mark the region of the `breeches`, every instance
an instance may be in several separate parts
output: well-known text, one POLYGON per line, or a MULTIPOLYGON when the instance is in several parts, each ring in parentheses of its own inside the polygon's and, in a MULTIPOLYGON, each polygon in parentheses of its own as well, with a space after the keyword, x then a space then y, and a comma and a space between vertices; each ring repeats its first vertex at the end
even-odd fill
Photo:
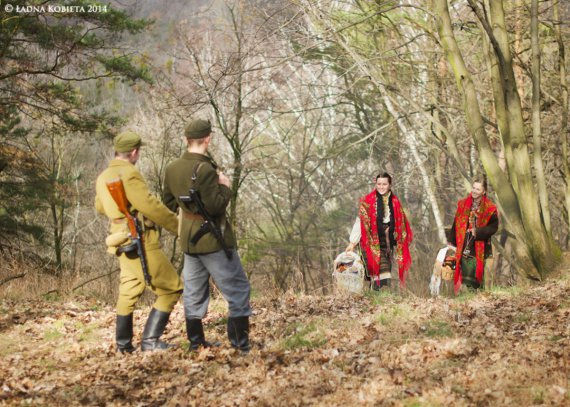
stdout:
MULTIPOLYGON (((153 305, 158 311, 167 312, 171 312, 181 295, 183 287, 180 278, 171 263, 160 249, 146 251, 147 262, 149 274, 151 278, 151 284, 150 289, 157 297, 153 305)), ((127 315, 133 312, 137 301, 143 293, 146 286, 143 274, 140 260, 135 253, 124 253, 119 256, 120 269, 121 269, 120 275, 119 296, 117 304, 117 314, 122 315, 127 315)))
POLYGON ((250 297, 250 284, 243 270, 237 251, 232 250, 232 259, 228 260, 223 250, 207 254, 184 254, 184 266, 183 270, 184 290, 183 296, 185 315, 187 319, 202 319, 206 315, 209 303, 210 292, 209 279, 211 277, 227 302, 229 310, 229 317, 251 316, 250 297))

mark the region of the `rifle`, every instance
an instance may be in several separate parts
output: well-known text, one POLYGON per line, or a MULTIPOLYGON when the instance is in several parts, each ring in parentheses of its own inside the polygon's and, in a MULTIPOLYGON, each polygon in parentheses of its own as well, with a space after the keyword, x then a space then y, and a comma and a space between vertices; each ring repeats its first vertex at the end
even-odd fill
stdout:
POLYGON ((179 201, 186 203, 195 203, 199 214, 203 217, 204 221, 195 235, 191 238, 190 242, 194 245, 207 233, 212 233, 221 246, 225 253, 229 261, 232 257, 232 252, 227 246, 220 230, 215 223, 213 219, 207 211, 201 199, 198 191, 190 187, 188 195, 179 196, 179 201))
MULTIPOLYGON (((134 246, 136 247, 137 254, 140 259, 145 282, 149 287, 151 284, 151 278, 148 269, 146 257, 143 242, 143 233, 141 225, 137 217, 129 212, 128 207, 128 202, 124 188, 123 182, 119 177, 106 183, 108 189, 120 212, 124 214, 127 220, 129 231, 129 236, 134 246)), ((126 252, 131 251, 127 249, 121 252, 126 252)))

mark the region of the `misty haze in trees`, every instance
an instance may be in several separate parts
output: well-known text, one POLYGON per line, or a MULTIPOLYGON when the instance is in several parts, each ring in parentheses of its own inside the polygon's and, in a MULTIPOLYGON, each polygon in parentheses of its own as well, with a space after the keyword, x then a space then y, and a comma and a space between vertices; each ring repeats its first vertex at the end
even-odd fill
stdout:
MULTIPOLYGON (((410 289, 425 295, 436 250, 446 242, 444 230, 452 221, 457 200, 469 193, 472 176, 484 173, 490 178, 490 196, 500 206, 501 228, 494 243, 496 279, 503 284, 543 278, 569 242, 570 172, 568 165, 568 83, 565 45, 570 37, 570 6, 564 2, 464 0, 337 1, 176 0, 111 2, 108 14, 18 14, 1 11, 0 94, 0 247, 2 256, 38 263, 40 272, 68 273, 85 277, 111 271, 114 258, 104 256, 105 219, 96 218, 92 207, 95 177, 111 157, 111 136, 125 126, 139 132, 146 142, 139 165, 155 194, 161 194, 164 166, 184 150, 182 135, 185 122, 194 115, 210 119, 214 126, 213 157, 231 178, 234 194, 228 211, 235 224, 244 265, 255 286, 311 292, 330 292, 332 260, 346 245, 360 196, 372 191, 375 175, 386 170, 393 175, 393 188, 404 203, 415 234, 410 289)), ((181 262, 174 238, 164 240, 176 265, 181 262)))

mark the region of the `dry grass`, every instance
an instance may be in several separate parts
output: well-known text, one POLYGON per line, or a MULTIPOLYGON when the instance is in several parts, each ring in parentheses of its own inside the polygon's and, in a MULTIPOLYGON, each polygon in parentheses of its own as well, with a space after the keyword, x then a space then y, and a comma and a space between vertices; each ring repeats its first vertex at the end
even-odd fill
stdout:
MULTIPOLYGON (((0 404, 7 405, 284 405, 438 406, 443 405, 568 405, 570 401, 570 268, 567 262, 561 265, 554 279, 530 287, 501 289, 463 295, 456 298, 425 299, 407 292, 368 292, 363 295, 299 295, 292 290, 286 293, 262 292, 253 300, 254 314, 251 319, 253 350, 248 357, 239 357, 228 345, 225 326, 227 305, 218 295, 212 302, 205 323, 207 339, 222 342, 222 347, 188 354, 182 305, 177 303, 164 338, 180 346, 176 350, 160 353, 123 356, 113 353, 114 308, 88 292, 78 295, 69 290, 59 301, 24 297, 33 293, 12 281, 1 288, 0 315, 0 404)), ((76 286, 81 279, 71 279, 66 287, 47 280, 21 279, 20 283, 37 284, 36 293, 76 286)), ((142 306, 135 313, 135 344, 139 341, 149 308, 142 306)), ((111 278, 107 281, 92 281, 89 288, 109 289, 111 278)))

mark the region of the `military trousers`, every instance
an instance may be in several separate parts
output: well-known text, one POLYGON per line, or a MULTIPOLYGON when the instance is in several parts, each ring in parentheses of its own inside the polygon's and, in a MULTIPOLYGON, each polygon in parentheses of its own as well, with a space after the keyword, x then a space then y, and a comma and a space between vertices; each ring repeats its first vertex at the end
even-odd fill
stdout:
MULTIPOLYGON (((170 262, 161 249, 146 250, 146 255, 149 274, 151 278, 151 286, 147 287, 157 296, 153 307, 162 312, 171 312, 181 295, 183 287, 180 277, 170 262)), ((122 315, 126 315, 131 314, 134 310, 136 303, 145 290, 146 285, 143 274, 141 263, 139 258, 134 251, 129 253, 123 253, 119 256, 120 270, 120 275, 119 296, 117 304, 117 314, 122 315)))
POLYGON ((237 251, 232 250, 232 258, 228 259, 224 251, 220 250, 216 252, 207 254, 184 254, 183 280, 184 284, 183 298, 185 315, 187 319, 201 319, 205 317, 208 309, 210 294, 209 278, 211 277, 227 302, 229 310, 229 317, 251 316, 250 297, 250 284, 242 267, 237 251))

